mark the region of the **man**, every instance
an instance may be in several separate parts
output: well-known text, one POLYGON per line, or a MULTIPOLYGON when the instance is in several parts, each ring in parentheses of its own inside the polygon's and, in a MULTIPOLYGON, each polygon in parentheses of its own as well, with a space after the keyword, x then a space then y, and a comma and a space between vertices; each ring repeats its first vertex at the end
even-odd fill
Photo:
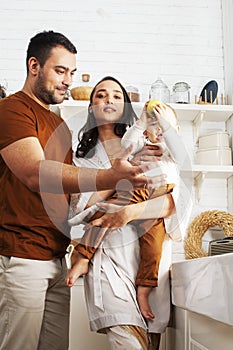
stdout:
POLYGON ((69 289, 65 285, 66 268, 64 261, 65 250, 70 241, 67 220, 70 193, 89 190, 113 188, 121 179, 127 179, 136 187, 143 187, 147 180, 143 174, 149 166, 130 166, 125 159, 117 159, 112 168, 105 170, 79 168, 71 165, 72 157, 70 132, 61 118, 49 110, 49 105, 63 102, 67 89, 71 86, 73 76, 76 70, 76 48, 64 35, 51 31, 38 33, 30 41, 27 52, 27 76, 22 90, 1 100, 0 105, 0 186, 1 190, 0 239, 0 349, 9 350, 68 350, 69 326, 69 306, 70 298, 69 289))

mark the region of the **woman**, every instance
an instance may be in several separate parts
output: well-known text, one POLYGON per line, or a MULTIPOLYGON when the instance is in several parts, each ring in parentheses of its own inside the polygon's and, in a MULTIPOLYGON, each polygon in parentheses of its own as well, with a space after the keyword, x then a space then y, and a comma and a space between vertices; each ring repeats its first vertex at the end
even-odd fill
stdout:
MULTIPOLYGON (((113 214, 105 214, 101 219, 101 223, 104 223, 100 229, 107 232, 110 226, 112 231, 101 244, 90 264, 88 274, 85 278, 85 292, 91 330, 106 333, 112 349, 148 349, 149 345, 147 331, 151 333, 160 333, 164 331, 168 323, 170 311, 170 295, 168 273, 171 260, 171 249, 168 236, 164 240, 159 279, 159 286, 150 294, 150 303, 156 317, 147 324, 141 314, 137 303, 135 281, 139 260, 139 248, 137 226, 132 222, 139 219, 151 219, 170 216, 174 208, 173 197, 169 194, 137 204, 123 207, 113 214)), ((119 156, 121 149, 121 139, 128 126, 132 125, 137 117, 132 108, 129 97, 121 84, 115 79, 111 77, 105 77, 94 88, 91 95, 87 121, 80 133, 81 137, 74 160, 75 165, 93 168, 98 167, 109 168, 113 159, 119 156)), ((77 210, 81 211, 86 207, 93 203, 92 193, 85 193, 80 196, 77 210)), ((158 176, 158 187, 164 181, 158 176)))

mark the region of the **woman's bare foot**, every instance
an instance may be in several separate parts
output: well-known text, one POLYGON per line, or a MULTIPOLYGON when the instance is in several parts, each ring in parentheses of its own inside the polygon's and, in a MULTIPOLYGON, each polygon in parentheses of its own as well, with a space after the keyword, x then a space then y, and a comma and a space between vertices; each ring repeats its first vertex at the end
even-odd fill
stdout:
POLYGON ((78 252, 75 260, 73 264, 71 269, 69 270, 68 271, 65 279, 66 283, 67 286, 72 287, 77 279, 81 276, 87 274, 88 272, 88 268, 89 260, 81 254, 79 253, 78 252))
POLYGON ((140 286, 138 286, 137 289, 137 299, 139 306, 141 312, 145 319, 153 319, 155 316, 152 311, 149 304, 148 300, 152 287, 140 286))

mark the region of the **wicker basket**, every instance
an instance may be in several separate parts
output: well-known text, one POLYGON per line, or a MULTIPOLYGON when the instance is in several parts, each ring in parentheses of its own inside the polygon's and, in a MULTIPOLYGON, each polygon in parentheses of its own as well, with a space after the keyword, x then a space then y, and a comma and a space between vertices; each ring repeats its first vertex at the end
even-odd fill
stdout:
POLYGON ((74 100, 90 100, 90 96, 93 89, 93 87, 89 86, 79 86, 71 89, 71 95, 74 100))

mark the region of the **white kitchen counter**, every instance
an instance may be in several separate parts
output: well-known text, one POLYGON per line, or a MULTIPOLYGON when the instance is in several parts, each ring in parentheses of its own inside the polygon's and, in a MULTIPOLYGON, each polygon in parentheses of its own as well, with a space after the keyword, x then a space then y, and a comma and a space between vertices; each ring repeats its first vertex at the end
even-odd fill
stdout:
POLYGON ((233 286, 233 274, 232 270, 233 264, 233 253, 226 254, 194 259, 177 262, 172 264, 171 273, 172 295, 172 301, 175 306, 183 308, 183 309, 207 316, 212 319, 225 323, 228 325, 233 326, 233 300, 232 296, 233 286))

